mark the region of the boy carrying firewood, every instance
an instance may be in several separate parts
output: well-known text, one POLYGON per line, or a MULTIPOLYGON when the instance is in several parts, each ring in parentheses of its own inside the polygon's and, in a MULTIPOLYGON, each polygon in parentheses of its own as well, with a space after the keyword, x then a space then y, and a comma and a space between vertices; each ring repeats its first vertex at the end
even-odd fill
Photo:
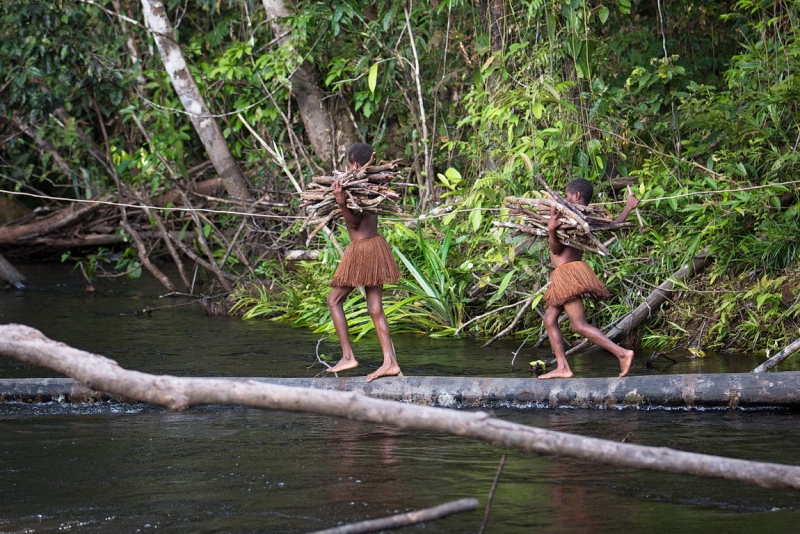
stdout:
MULTIPOLYGON (((566 311, 573 331, 615 355, 620 361, 620 377, 626 376, 634 360, 634 351, 622 348, 604 335, 601 330, 589 324, 584 317, 583 298, 593 298, 599 301, 607 299, 610 295, 604 284, 599 280, 589 265, 582 261, 583 250, 563 243, 559 238, 557 232, 562 223, 559 219, 559 212, 553 204, 550 213, 550 217, 547 225, 550 254, 554 269, 551 275, 550 287, 544 296, 546 307, 544 314, 544 325, 557 362, 555 369, 538 377, 542 379, 571 378, 573 374, 567 361, 563 337, 558 324, 558 319, 562 311, 566 311)), ((591 183, 584 179, 575 179, 567 185, 565 192, 567 202, 579 206, 587 206, 592 199, 593 189, 591 183)), ((632 194, 628 199, 622 213, 614 220, 613 224, 623 223, 639 203, 639 199, 632 194)))
MULTIPOLYGON (((330 284, 332 288, 327 300, 333 322, 343 353, 341 360, 326 372, 335 373, 356 368, 359 364, 354 355, 349 338, 348 326, 343 306, 348 295, 357 287, 364 287, 368 311, 374 325, 383 353, 383 363, 377 370, 366 377, 368 382, 383 376, 395 376, 401 373, 396 357, 382 303, 383 284, 397 282, 402 276, 385 239, 378 233, 378 213, 349 208, 345 185, 340 177, 331 184, 332 193, 345 221, 351 242, 346 249, 330 284)), ((347 153, 348 165, 353 170, 363 167, 374 159, 374 149, 366 144, 361 143, 351 146, 347 153)))

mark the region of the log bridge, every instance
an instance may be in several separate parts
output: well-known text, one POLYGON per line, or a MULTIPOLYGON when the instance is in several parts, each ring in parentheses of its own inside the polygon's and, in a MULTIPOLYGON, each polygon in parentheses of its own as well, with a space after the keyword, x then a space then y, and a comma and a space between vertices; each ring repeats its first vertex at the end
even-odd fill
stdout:
MULTIPOLYGON (((334 378, 232 378, 236 380, 246 380, 312 389, 360 393, 370 397, 416 404, 452 408, 554 408, 558 407, 608 409, 718 409, 725 410, 748 409, 800 409, 800 372, 772 372, 766 373, 694 374, 631 376, 623 378, 579 378, 552 380, 539 380, 535 378, 493 378, 417 376, 384 378, 368 383, 364 377, 334 378)), ((93 390, 71 378, 0 379, 0 402, 24 402, 28 403, 59 402, 75 404, 105 402, 135 403, 129 399, 93 390)))

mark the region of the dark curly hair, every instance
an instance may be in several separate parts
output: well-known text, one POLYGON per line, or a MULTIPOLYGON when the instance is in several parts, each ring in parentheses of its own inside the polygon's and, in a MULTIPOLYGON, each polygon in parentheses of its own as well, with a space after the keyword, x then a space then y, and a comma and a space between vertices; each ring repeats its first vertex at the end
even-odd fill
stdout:
POLYGON ((580 193, 583 201, 587 204, 591 202, 594 190, 592 184, 587 180, 580 178, 572 181, 566 186, 565 192, 576 192, 580 193))
POLYGON ((364 143, 356 143, 349 148, 346 154, 348 163, 355 163, 360 167, 369 163, 375 152, 373 148, 369 145, 364 143))

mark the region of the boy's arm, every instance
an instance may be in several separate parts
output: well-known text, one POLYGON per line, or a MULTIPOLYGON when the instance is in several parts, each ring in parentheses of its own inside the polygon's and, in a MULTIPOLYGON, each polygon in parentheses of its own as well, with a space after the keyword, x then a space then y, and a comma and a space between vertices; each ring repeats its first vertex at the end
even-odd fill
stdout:
POLYGON ((625 207, 618 217, 612 223, 616 224, 624 222, 632 211, 637 207, 640 201, 635 195, 631 195, 628 199, 625 207))
POLYGON ((347 228, 353 230, 357 230, 361 223, 363 215, 359 213, 354 213, 347 205, 347 197, 340 179, 336 179, 332 184, 331 189, 338 205, 342 212, 347 228))
POLYGON ((558 219, 558 213, 555 207, 551 206, 550 218, 548 222, 548 243, 550 250, 553 255, 557 256, 563 252, 565 245, 560 242, 557 236, 556 229, 561 226, 561 222, 558 219))

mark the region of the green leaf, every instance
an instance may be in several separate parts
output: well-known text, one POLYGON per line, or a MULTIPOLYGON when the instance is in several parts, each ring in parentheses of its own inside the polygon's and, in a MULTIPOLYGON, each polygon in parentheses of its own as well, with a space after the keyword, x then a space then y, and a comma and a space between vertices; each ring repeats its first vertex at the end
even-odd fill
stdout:
POLYGON ((462 180, 462 176, 458 170, 454 168, 450 167, 444 172, 447 177, 454 185, 458 183, 462 180))
POLYGON ((472 226, 473 231, 477 231, 480 227, 482 221, 483 215, 481 208, 481 203, 478 204, 472 211, 469 216, 469 220, 472 226))
POLYGON ((370 92, 374 94, 376 87, 377 83, 378 67, 378 63, 375 63, 370 69, 368 77, 368 83, 370 92))
POLYGON ((609 17, 610 12, 608 8, 604 6, 601 6, 598 12, 599 20, 600 18, 601 23, 605 24, 607 21, 609 17))
POLYGON ((497 291, 490 299, 486 304, 486 308, 487 307, 500 298, 504 293, 512 279, 516 275, 517 271, 516 269, 513 269, 507 273, 503 279, 497 291))
POLYGON ((536 119, 540 119, 542 116, 545 109, 543 105, 539 102, 537 101, 533 103, 532 108, 532 112, 534 116, 536 119))

